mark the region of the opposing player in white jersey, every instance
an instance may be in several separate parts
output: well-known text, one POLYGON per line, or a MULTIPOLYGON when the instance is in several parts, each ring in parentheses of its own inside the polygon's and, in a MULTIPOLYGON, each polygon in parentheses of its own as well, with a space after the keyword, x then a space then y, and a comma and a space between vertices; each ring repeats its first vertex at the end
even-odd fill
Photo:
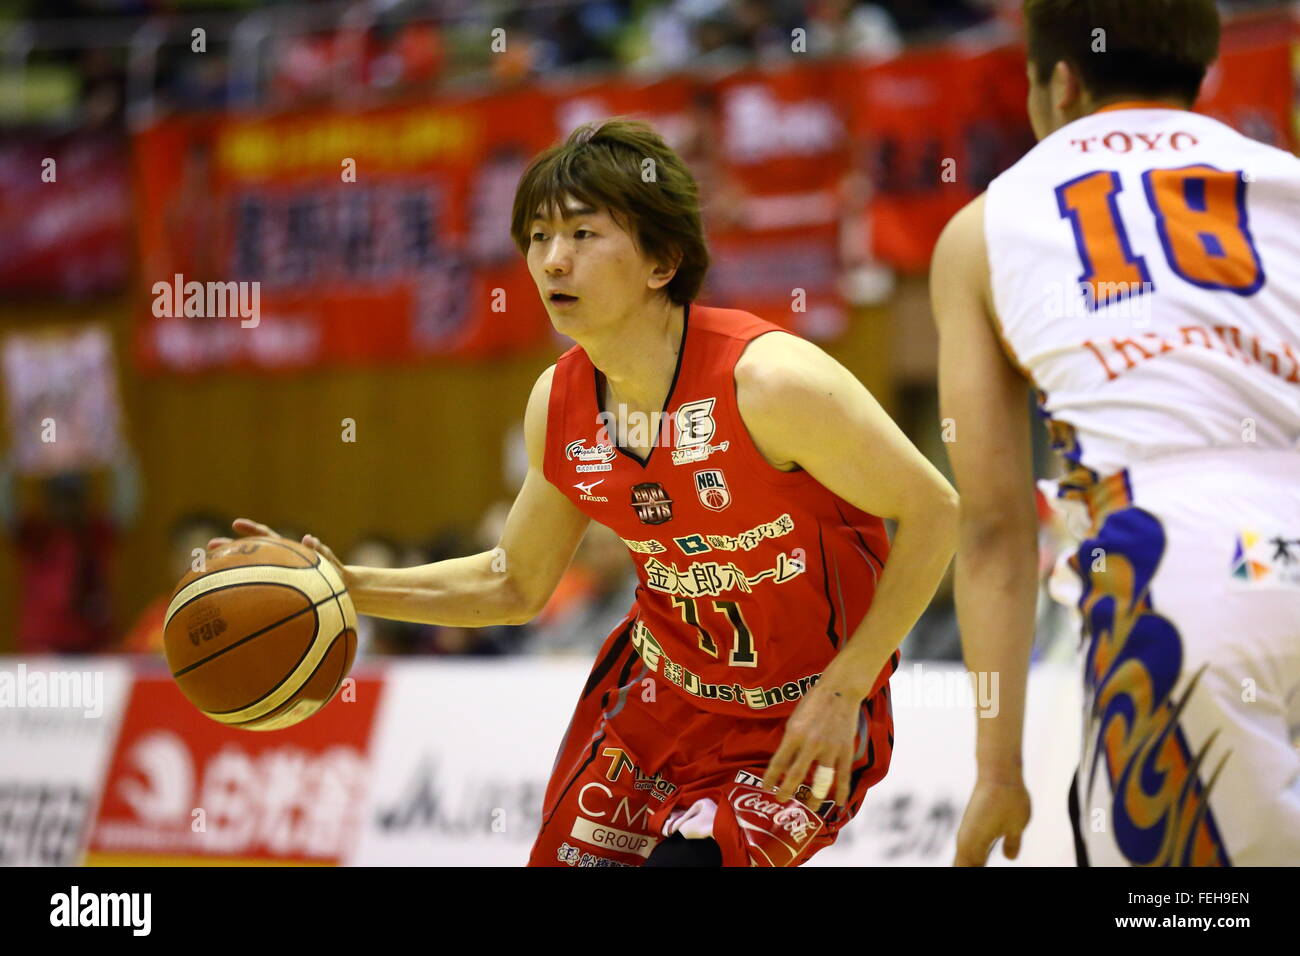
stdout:
POLYGON ((1072 469, 1059 483, 1061 496, 1086 512, 1082 542, 1069 562, 1083 625, 1083 755, 1069 798, 1079 863, 1095 865, 1300 865, 1300 298, 1300 161, 1189 110, 1218 47, 1219 20, 1211 0, 1026 0, 1031 118, 1040 143, 949 224, 934 254, 931 291, 941 338, 941 412, 957 424, 950 452, 962 500, 963 528, 957 568, 957 603, 968 667, 1001 673, 1000 716, 977 721, 978 780, 959 830, 957 864, 981 865, 998 838, 1013 858, 1031 810, 1020 763, 1025 688, 1036 598, 1036 521, 1025 391, 1033 385, 1054 443, 1072 469))

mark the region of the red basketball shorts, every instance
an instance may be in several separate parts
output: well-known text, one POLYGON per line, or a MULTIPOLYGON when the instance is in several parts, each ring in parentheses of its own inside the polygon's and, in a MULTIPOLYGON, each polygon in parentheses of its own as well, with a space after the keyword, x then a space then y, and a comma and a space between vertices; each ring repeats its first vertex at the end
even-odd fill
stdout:
MULTIPOLYGON (((834 840, 841 827, 856 814, 869 788, 886 775, 892 751, 893 727, 888 684, 863 703, 847 807, 826 800, 814 812, 796 799, 781 807, 759 785, 763 773, 782 740, 787 718, 717 714, 699 709, 686 695, 647 670, 632 646, 627 621, 602 646, 560 748, 545 795, 541 828, 530 855, 529 866, 642 866, 663 837, 664 823, 707 798, 717 805, 711 834, 720 846, 723 866, 799 865, 834 840)), ((809 792, 801 787, 797 797, 807 798, 809 792)))

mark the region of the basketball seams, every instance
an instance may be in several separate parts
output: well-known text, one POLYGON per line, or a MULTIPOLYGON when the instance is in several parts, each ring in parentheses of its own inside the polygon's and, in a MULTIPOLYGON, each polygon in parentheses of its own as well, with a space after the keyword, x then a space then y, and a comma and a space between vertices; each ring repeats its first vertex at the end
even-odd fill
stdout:
MULTIPOLYGON (((237 566, 215 570, 191 582, 174 594, 169 604, 164 621, 164 627, 169 625, 175 614, 198 597, 232 586, 248 584, 274 584, 296 587, 308 601, 316 603, 319 599, 304 587, 297 587, 291 582, 305 577, 307 581, 314 581, 315 577, 310 574, 312 567, 289 567, 271 564, 237 566), (224 575, 231 579, 227 582, 213 583, 212 578, 217 575, 224 575)), ((328 588, 331 595, 334 589, 328 588)))
MULTIPOLYGON (((315 569, 332 591, 344 629, 336 635, 322 661, 327 660, 330 652, 340 636, 351 632, 355 637, 356 621, 356 613, 341 577, 331 564, 323 560, 316 563, 315 569), (334 578, 337 578, 339 590, 333 590, 334 578), (346 609, 340 597, 348 597, 346 609), (324 573, 328 566, 329 574, 324 573), (351 620, 349 620, 349 611, 351 611, 351 620)), ((330 692, 324 697, 321 707, 333 699, 347 673, 349 656, 345 650, 341 666, 341 672, 330 692)), ((304 682, 304 686, 316 675, 313 671, 313 675, 304 682)))
MULTIPOLYGON (((277 547, 287 551, 306 563, 297 567, 304 569, 318 566, 322 559, 319 554, 301 545, 290 547, 280 541, 263 537, 247 538, 240 541, 255 541, 259 544, 277 547), (297 550, 300 546, 304 551, 297 550), (307 550, 307 554, 302 553, 307 550)), ((273 566, 271 567, 296 567, 292 565, 266 565, 242 564, 235 566, 240 567, 273 566)), ((200 573, 200 577, 193 580, 198 580, 210 573, 223 570, 228 570, 228 568, 220 568, 213 571, 205 571, 200 573)))
MULTIPOLYGON (((319 628, 319 616, 317 609, 319 605, 328 602, 330 598, 324 598, 313 604, 309 596, 299 591, 309 603, 304 607, 216 651, 206 657, 192 663, 172 674, 174 679, 184 676, 205 663, 209 662, 257 637, 261 636, 310 611, 316 616, 317 628, 319 628)), ((246 585, 232 585, 206 592, 205 596, 230 587, 238 587, 246 585)), ((264 584, 258 586, 273 586, 288 587, 292 590, 299 590, 287 585, 278 585, 264 584)))
MULTIPOLYGON (((221 721, 229 726, 252 730, 278 730, 280 725, 275 722, 284 716, 283 710, 301 702, 290 697, 268 713, 238 721, 221 721), (267 721, 265 726, 247 726, 252 723, 267 721)), ((346 640, 352 632, 351 628, 344 627, 330 642, 321 660, 317 662, 311 673, 301 683, 299 689, 308 685, 328 660, 330 654, 341 638, 346 640)), ((334 697, 347 673, 348 652, 345 646, 342 655, 340 674, 332 688, 316 709, 323 707, 334 697)), ((238 711, 221 713, 234 713, 238 711)))
MULTIPOLYGON (((329 600, 328 596, 317 601, 313 599, 312 595, 301 588, 291 583, 279 581, 270 581, 259 578, 251 580, 240 580, 207 588, 198 594, 191 596, 173 610, 169 609, 164 621, 164 628, 170 625, 175 616, 187 607, 200 599, 224 591, 237 588, 252 586, 261 586, 286 588, 296 592, 312 607, 329 600)), ((303 608, 293 613, 297 615, 307 608, 303 608)))
MULTIPOLYGON (((306 554, 277 540, 260 537, 239 540, 246 541, 254 541, 258 543, 277 547, 294 555, 305 563, 298 565, 284 565, 271 563, 237 564, 222 568, 206 569, 188 582, 173 595, 173 600, 181 590, 188 590, 195 584, 213 574, 245 568, 270 567, 294 570, 307 570, 318 566, 323 558, 317 553, 311 550, 306 554)), ((304 546, 297 546, 307 550, 304 546)))
POLYGON ((349 598, 348 608, 352 610, 352 622, 348 621, 348 614, 340 600, 340 596, 348 596, 346 587, 335 569, 329 564, 330 575, 325 574, 324 568, 328 563, 319 559, 313 567, 331 591, 338 607, 339 612, 345 626, 349 629, 355 629, 355 610, 349 598), (337 578, 338 590, 334 588, 335 582, 331 577, 337 578))
POLYGON ((313 612, 317 614, 315 636, 293 667, 284 677, 261 696, 241 707, 225 711, 204 711, 212 718, 224 723, 241 723, 264 717, 278 709, 300 692, 327 657, 339 635, 349 630, 345 620, 340 620, 341 629, 330 639, 321 633, 321 622, 318 610, 320 606, 329 603, 330 598, 325 598, 312 606, 313 612), (235 715, 239 715, 254 710, 260 710, 244 719, 235 721, 223 719, 235 715), (284 688, 291 686, 290 691, 284 688))

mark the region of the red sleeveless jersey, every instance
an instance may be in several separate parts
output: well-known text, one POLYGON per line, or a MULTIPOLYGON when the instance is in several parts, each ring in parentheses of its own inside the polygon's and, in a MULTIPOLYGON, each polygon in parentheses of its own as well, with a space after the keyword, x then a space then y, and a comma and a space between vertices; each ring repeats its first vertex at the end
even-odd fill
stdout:
MULTIPOLYGON (((631 639, 646 666, 706 710, 737 715, 783 716, 789 714, 867 613, 889 546, 883 522, 830 492, 805 471, 783 472, 769 465, 753 443, 737 409, 734 366, 750 339, 781 328, 744 311, 688 305, 676 368, 655 443, 644 461, 618 444, 618 420, 602 409, 603 378, 580 346, 571 348, 557 360, 549 404, 544 465, 545 477, 594 520, 613 529, 629 547, 639 577, 631 639)), ((899 663, 896 651, 871 690, 878 691, 899 663)))

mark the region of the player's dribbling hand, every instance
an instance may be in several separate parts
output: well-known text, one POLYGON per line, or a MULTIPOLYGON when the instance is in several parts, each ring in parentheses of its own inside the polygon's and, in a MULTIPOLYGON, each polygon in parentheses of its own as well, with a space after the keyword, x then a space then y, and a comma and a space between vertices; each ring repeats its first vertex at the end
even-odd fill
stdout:
POLYGON ((958 832, 956 854, 953 865, 981 867, 985 865, 995 842, 1003 838, 1003 852, 1007 859, 1015 859, 1019 853, 1022 833, 1031 818, 1031 801, 1022 780, 978 780, 963 816, 958 832))
MULTIPOLYGON (((843 807, 849 800, 853 758, 862 698, 851 690, 839 686, 824 676, 800 701, 788 720, 781 743, 763 775, 764 785, 777 788, 775 800, 782 803, 791 799, 811 769, 819 767, 834 771, 832 795, 835 802, 843 807)), ((807 803, 815 807, 829 795, 814 793, 807 803)))
MULTIPOLYGON (((315 551, 334 565, 346 587, 350 582, 350 577, 343 564, 334 554, 331 549, 314 536, 305 534, 300 544, 315 551)), ((239 537, 253 536, 286 539, 265 525, 248 519, 236 518, 232 524, 233 529, 239 537)), ((210 540, 207 547, 209 552, 232 542, 232 538, 218 537, 210 540)))

